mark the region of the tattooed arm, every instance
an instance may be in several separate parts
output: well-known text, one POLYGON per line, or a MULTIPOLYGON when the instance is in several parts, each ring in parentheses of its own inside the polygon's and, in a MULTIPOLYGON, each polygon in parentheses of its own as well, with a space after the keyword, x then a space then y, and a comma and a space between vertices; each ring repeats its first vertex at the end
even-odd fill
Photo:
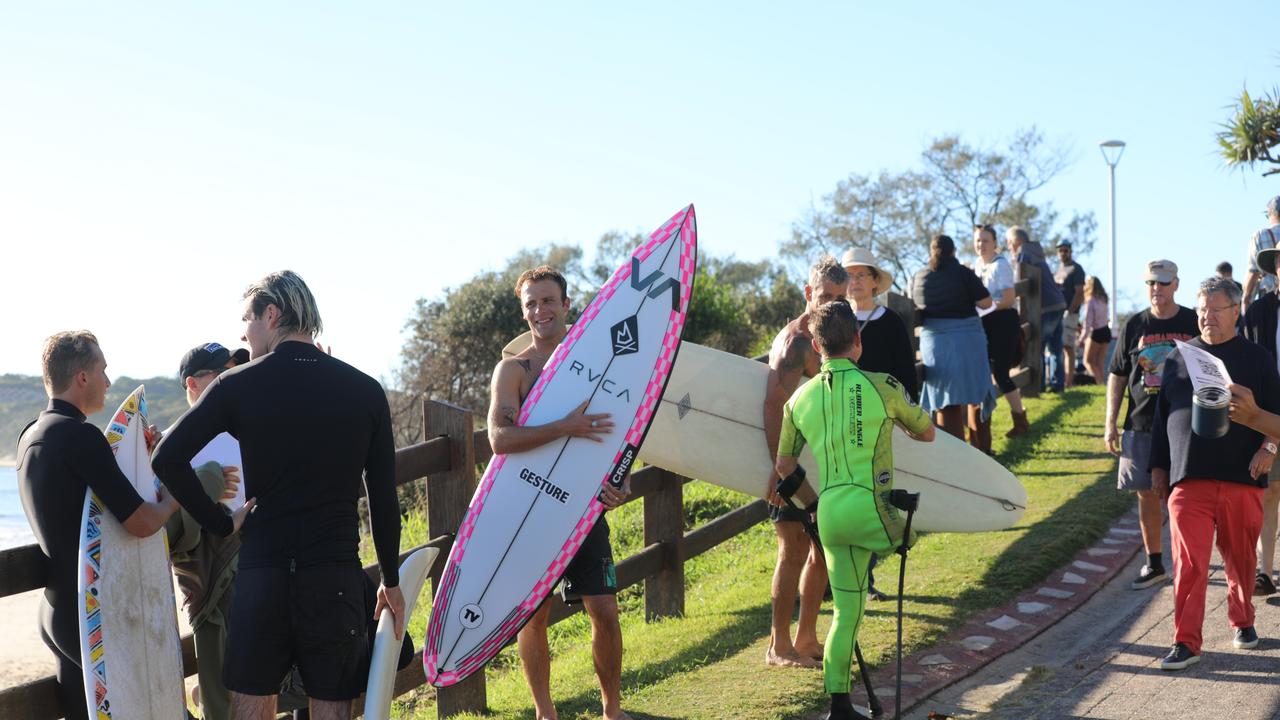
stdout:
POLYGON ((536 426, 521 426, 517 424, 521 401, 520 392, 522 379, 528 371, 527 361, 517 358, 502 360, 495 368, 491 385, 491 399, 488 417, 488 435, 494 454, 507 454, 528 451, 560 438, 579 437, 602 443, 601 436, 609 434, 614 426, 608 413, 586 414, 587 399, 559 420, 536 426))

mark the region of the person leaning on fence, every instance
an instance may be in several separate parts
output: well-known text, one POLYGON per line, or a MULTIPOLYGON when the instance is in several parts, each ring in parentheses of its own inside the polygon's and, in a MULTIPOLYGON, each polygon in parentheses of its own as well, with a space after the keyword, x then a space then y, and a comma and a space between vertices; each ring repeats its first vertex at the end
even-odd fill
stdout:
MULTIPOLYGON (((778 555, 771 586, 771 634, 765 657, 766 664, 784 667, 817 667, 821 651, 817 638, 816 623, 827 584, 827 573, 822 554, 812 543, 804 528, 809 513, 786 505, 776 490, 780 477, 770 467, 766 497, 778 542, 778 555), (798 589, 800 604, 795 640, 791 640, 790 627, 798 589)), ((849 283, 848 273, 833 257, 823 256, 810 269, 808 281, 804 288, 805 312, 782 329, 772 343, 768 359, 769 369, 762 411, 769 458, 776 456, 784 404, 804 378, 816 375, 820 365, 818 355, 813 351, 808 323, 809 315, 822 304, 845 297, 849 283)))
POLYGON ((1134 589, 1142 589, 1169 579, 1163 563, 1162 534, 1165 505, 1153 490, 1148 465, 1151 441, 1151 428, 1156 399, 1161 390, 1161 375, 1165 360, 1177 340, 1187 341, 1199 334, 1195 312, 1173 302, 1178 287, 1177 266, 1167 259, 1147 262, 1145 275, 1150 307, 1131 316, 1120 329, 1109 371, 1103 443, 1111 453, 1119 455, 1117 489, 1137 492, 1140 527, 1148 561, 1130 586, 1134 589), (1127 394, 1128 401, 1122 426, 1123 434, 1118 433, 1117 423, 1122 401, 1127 394))
POLYGON ((1109 321, 1109 299, 1101 280, 1095 276, 1089 276, 1084 285, 1085 307, 1077 343, 1086 367, 1097 384, 1102 385, 1106 383, 1105 362, 1112 337, 1109 321))
POLYGON ((967 405, 981 404, 993 392, 987 352, 987 338, 974 306, 984 309, 992 306, 992 297, 974 272, 955 259, 955 242, 947 235, 936 235, 931 242, 929 264, 915 275, 912 282, 912 298, 923 319, 920 341, 920 352, 925 371, 921 403, 925 410, 934 414, 936 423, 950 434, 963 440, 967 405))
MULTIPOLYGON (((159 501, 145 502, 121 470, 102 431, 86 421, 86 416, 104 409, 106 393, 111 384, 106 374, 106 360, 96 337, 87 331, 57 333, 45 341, 42 357, 43 384, 50 399, 47 408, 20 435, 17 448, 16 467, 20 498, 34 536, 46 561, 47 577, 39 614, 40 635, 56 660, 57 694, 62 711, 69 720, 87 719, 89 715, 82 671, 77 587, 80 526, 87 488, 92 490, 106 508, 134 537, 148 537, 163 528, 166 521, 179 509, 178 503, 162 488, 159 501)), ((235 528, 243 521, 243 512, 234 518, 235 528)), ((157 434, 147 429, 148 445, 157 434)))
MULTIPOLYGON (((1172 547, 1175 562, 1174 603, 1175 643, 1161 664, 1164 670, 1179 670, 1200 661, 1207 584, 1215 535, 1227 578, 1227 614, 1235 633, 1233 644, 1236 649, 1253 649, 1259 644, 1252 601, 1256 560, 1255 546, 1262 526, 1262 499, 1276 451, 1274 439, 1242 425, 1232 423, 1222 437, 1209 438, 1193 430, 1193 385, 1186 366, 1193 361, 1176 351, 1167 358, 1154 414, 1149 465, 1156 494, 1168 498, 1172 547)), ((1263 410, 1280 412, 1280 377, 1273 357, 1260 346, 1238 335, 1235 330, 1240 304, 1240 293, 1231 281, 1215 277, 1201 283, 1196 303, 1200 335, 1186 344, 1220 359, 1233 382, 1250 389, 1263 410)))
MULTIPOLYGON (((1268 596, 1276 593, 1276 585, 1273 576, 1275 568, 1274 559, 1277 541, 1277 511, 1280 504, 1280 468, 1273 466, 1263 498, 1263 521, 1258 545, 1259 563, 1255 580, 1255 596, 1268 596)), ((1244 319, 1244 336, 1268 351, 1273 359, 1280 358, 1277 345, 1277 333, 1280 329, 1280 289, 1269 293, 1250 304, 1244 319)), ((1280 256, 1280 249, 1270 248, 1259 252, 1255 265, 1268 277, 1275 278, 1277 261, 1280 256)))
POLYGON ((1073 259, 1072 243, 1064 238, 1055 245, 1060 266, 1054 275, 1055 281, 1067 304, 1067 308, 1063 311, 1062 338, 1062 357, 1058 358, 1065 363, 1064 388, 1073 387, 1076 364, 1076 348, 1078 340, 1080 320, 1079 314, 1083 301, 1083 286, 1086 280, 1086 274, 1082 267, 1073 259))
POLYGON ((867 593, 867 566, 871 553, 888 553, 902 544, 906 518, 888 500, 893 487, 892 429, 895 423, 916 439, 929 442, 936 436, 928 414, 912 403, 901 383, 891 375, 864 371, 856 364, 863 350, 851 307, 844 300, 822 305, 808 316, 813 348, 822 358, 821 372, 800 387, 785 405, 776 460, 776 472, 785 478, 797 469, 797 457, 806 443, 815 448, 840 449, 839 460, 832 460, 833 452, 815 452, 820 480, 817 518, 832 587, 835 611, 823 654, 824 688, 831 696, 831 720, 866 717, 853 709, 849 696, 853 654, 867 593))
POLYGON ((1014 226, 1006 230, 1006 243, 1015 268, 1015 278, 1021 271, 1022 265, 1031 265, 1039 271, 1041 308, 1039 362, 1042 389, 1060 392, 1064 386, 1064 372, 1062 360, 1063 328, 1063 311, 1067 309, 1067 302, 1057 284, 1045 258, 1044 251, 1039 242, 1031 240, 1027 232, 1022 227, 1014 226), (1045 360, 1045 354, 1049 357, 1047 366, 1045 360))
POLYGON ((1248 271, 1244 282, 1242 301, 1243 309, 1246 313, 1249 306, 1254 300, 1276 291, 1278 286, 1276 274, 1267 275, 1257 264, 1257 258, 1260 252, 1265 249, 1276 248, 1280 241, 1280 196, 1269 199, 1264 212, 1269 226, 1260 229, 1253 234, 1248 245, 1248 271))
MULTIPOLYGON (((1022 360, 1022 328, 1017 308, 1014 273, 1008 259, 998 252, 995 228, 989 224, 974 226, 974 252, 979 256, 972 267, 991 295, 995 305, 994 310, 981 318, 987 341, 987 355, 991 373, 1000 392, 1009 404, 1013 427, 1005 434, 1009 439, 1029 432, 1030 428, 1020 391, 1009 374, 1022 360)), ((990 424, 986 420, 986 449, 990 449, 990 424)), ((972 426, 974 419, 971 409, 970 422, 972 426)))

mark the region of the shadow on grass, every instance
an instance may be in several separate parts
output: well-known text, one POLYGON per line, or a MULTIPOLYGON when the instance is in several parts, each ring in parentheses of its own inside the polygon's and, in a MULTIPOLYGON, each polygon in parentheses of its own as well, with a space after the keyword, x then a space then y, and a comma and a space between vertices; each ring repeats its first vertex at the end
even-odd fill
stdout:
MULTIPOLYGON (((625 689, 629 687, 647 686, 668 678, 728 659, 769 634, 771 621, 771 606, 766 602, 726 613, 734 618, 729 624, 672 656, 658 661, 637 663, 637 655, 624 655, 621 685, 625 689)), ((599 690, 593 689, 573 695, 556 698, 557 711, 563 717, 575 717, 582 713, 598 713, 600 708, 599 690)), ((632 718, 650 720, 685 720, 686 716, 669 716, 640 713, 628 710, 632 718)))

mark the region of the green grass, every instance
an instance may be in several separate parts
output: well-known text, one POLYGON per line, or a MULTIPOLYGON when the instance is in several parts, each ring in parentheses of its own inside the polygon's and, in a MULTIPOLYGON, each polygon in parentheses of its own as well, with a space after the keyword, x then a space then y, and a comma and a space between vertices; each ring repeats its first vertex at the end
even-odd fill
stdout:
MULTIPOLYGON (((904 653, 927 647, 977 613, 1002 605, 1026 588, 1037 583, 1104 534, 1114 519, 1132 506, 1132 496, 1114 491, 1114 459, 1102 448, 1103 389, 1090 387, 1027 402, 1034 432, 1008 442, 1002 438, 1010 423, 1005 405, 998 410, 993 430, 1000 459, 1018 475, 1029 492, 1029 509, 1020 526, 996 533, 924 535, 909 557, 905 597, 904 653)), ((635 718, 793 718, 821 710, 825 705, 820 671, 768 669, 761 663, 769 631, 769 589, 776 546, 771 528, 766 522, 687 564, 685 617, 645 624, 641 586, 620 594, 625 652, 623 667, 624 708, 635 718)), ((581 613, 551 628, 552 689, 561 718, 599 718, 599 694, 591 664, 589 623, 581 613)), ((532 705, 512 647, 500 654, 487 669, 490 718, 532 718, 532 705)), ((871 604, 859 636, 878 687, 892 682, 894 603, 871 604)), ((685 486, 686 525, 695 526, 745 501, 745 497, 700 482, 685 486)), ((641 547, 641 503, 632 503, 611 515, 616 557, 623 558, 641 547)), ((423 687, 402 697, 393 708, 394 717, 435 718, 433 690, 423 687)), ((896 592, 897 556, 890 556, 877 567, 878 586, 896 592)), ((414 517, 405 526, 403 546, 425 540, 425 521, 414 517)), ((416 643, 420 644, 429 610, 424 602, 409 623, 416 643)), ((824 635, 831 618, 825 607, 818 629, 824 635)))

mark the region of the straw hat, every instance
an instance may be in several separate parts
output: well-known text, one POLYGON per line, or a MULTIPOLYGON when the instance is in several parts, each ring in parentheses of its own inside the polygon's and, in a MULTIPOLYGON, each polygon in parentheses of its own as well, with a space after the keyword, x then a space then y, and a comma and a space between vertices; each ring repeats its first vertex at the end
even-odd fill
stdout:
POLYGON ((853 248, 846 251, 842 257, 841 264, 847 271, 854 267, 863 266, 872 268, 879 274, 874 295, 880 295, 888 292, 892 289, 894 276, 879 265, 877 260, 871 252, 864 248, 853 248))

